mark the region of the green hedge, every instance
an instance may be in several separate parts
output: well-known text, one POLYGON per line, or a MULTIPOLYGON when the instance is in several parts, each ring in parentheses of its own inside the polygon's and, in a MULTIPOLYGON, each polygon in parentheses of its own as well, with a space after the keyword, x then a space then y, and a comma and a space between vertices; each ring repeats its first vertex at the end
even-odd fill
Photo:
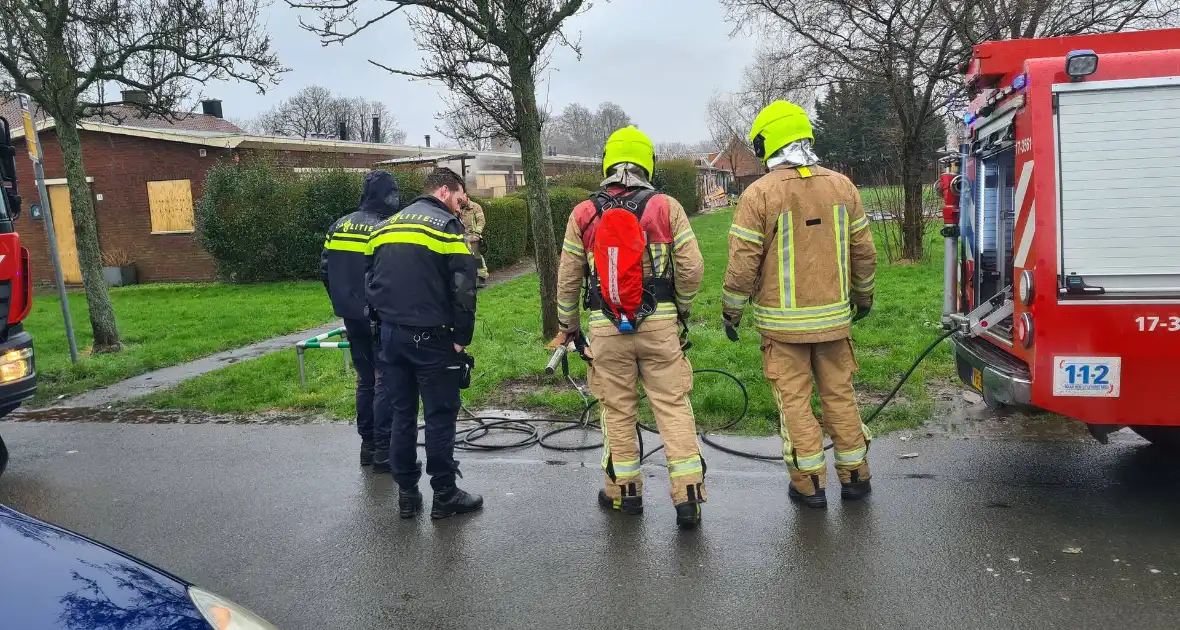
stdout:
POLYGON ((207 174, 203 196, 195 206, 195 215, 201 243, 214 259, 218 276, 232 282, 263 282, 317 277, 318 261, 324 234, 335 220, 357 205, 362 177, 358 174, 332 170, 307 179, 298 178, 291 169, 280 168, 267 159, 239 165, 224 164, 213 167, 207 174))
MULTIPOLYGON (((203 196, 196 204, 195 211, 200 241, 214 259, 218 276, 227 281, 245 283, 318 278, 318 266, 325 233, 338 218, 355 210, 361 194, 363 174, 330 169, 303 178, 269 160, 259 160, 241 164, 223 164, 213 167, 207 174, 203 196)), ((482 202, 487 220, 484 236, 489 268, 499 268, 515 263, 526 255, 528 223, 526 204, 517 198, 482 202)), ((391 171, 398 181, 403 204, 422 194, 424 175, 417 171, 391 171)))
POLYGON ((597 170, 588 170, 559 175, 552 178, 552 185, 555 187, 563 187, 576 188, 593 191, 598 189, 603 179, 601 171, 597 170))
POLYGON ((656 189, 671 196, 681 203, 688 214, 694 214, 700 211, 701 201, 697 184, 698 176, 698 170, 695 164, 690 160, 671 160, 657 163, 652 182, 656 189))
POLYGON ((527 256, 527 241, 530 230, 527 207, 523 200, 513 197, 504 197, 480 202, 484 210, 486 222, 483 234, 483 241, 485 248, 485 262, 490 270, 502 268, 517 262, 527 256))
MULTIPOLYGON (((575 207, 580 203, 588 199, 591 193, 589 190, 567 187, 553 187, 548 189, 550 209, 555 235, 559 248, 564 236, 566 224, 575 207)), ((528 252, 533 252, 533 239, 530 226, 526 247, 528 252)))

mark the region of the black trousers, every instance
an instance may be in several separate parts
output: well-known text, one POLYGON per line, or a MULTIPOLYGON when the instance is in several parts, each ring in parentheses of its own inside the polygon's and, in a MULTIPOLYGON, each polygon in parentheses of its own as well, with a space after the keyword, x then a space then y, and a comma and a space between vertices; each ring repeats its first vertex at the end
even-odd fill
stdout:
POLYGON ((389 414, 390 462, 394 479, 401 488, 416 488, 421 474, 417 461, 417 430, 418 402, 421 397, 425 426, 426 471, 435 490, 454 486, 459 464, 453 459, 457 416, 461 406, 460 389, 462 365, 449 337, 383 323, 378 358, 378 398, 387 397, 388 405, 378 406, 378 426, 382 425, 381 414, 389 414))
POLYGON ((370 442, 374 439, 375 403, 375 369, 376 347, 368 320, 345 319, 344 321, 350 345, 349 349, 357 380, 356 389, 357 430, 363 441, 370 442))

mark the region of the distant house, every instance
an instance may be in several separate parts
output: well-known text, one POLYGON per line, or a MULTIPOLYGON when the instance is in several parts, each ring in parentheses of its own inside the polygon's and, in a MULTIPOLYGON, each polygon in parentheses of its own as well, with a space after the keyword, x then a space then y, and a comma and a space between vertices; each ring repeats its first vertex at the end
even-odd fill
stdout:
MULTIPOLYGON (((134 260, 140 281, 208 281, 215 278, 214 262, 195 238, 194 203, 201 196, 207 170, 219 162, 250 160, 265 154, 298 172, 312 172, 332 167, 364 172, 389 161, 408 161, 407 167, 425 167, 440 164, 466 169, 469 185, 488 196, 499 196, 523 182, 519 154, 490 151, 470 151, 467 160, 444 160, 453 150, 347 141, 329 138, 309 139, 251 135, 222 117, 221 101, 204 101, 201 113, 181 114, 176 121, 141 117, 130 107, 112 108, 113 117, 86 120, 79 125, 86 176, 91 184, 100 249, 105 253, 124 252, 134 260)), ((44 154, 47 191, 66 283, 82 283, 68 189, 54 121, 41 113, 35 117, 44 154)), ((18 162, 19 188, 26 209, 15 225, 30 252, 34 281, 41 283, 53 281, 45 227, 29 210, 40 201, 29 162, 18 162)), ((573 156, 546 156, 546 171, 551 175, 590 168, 597 161, 573 156)), ((25 156, 19 102, 0 96, 0 114, 10 122, 18 150, 25 156)))
MULTIPOLYGON (((138 116, 132 108, 115 109, 116 120, 88 119, 79 125, 86 176, 91 183, 100 248, 106 253, 121 251, 133 258, 141 281, 206 281, 214 278, 214 263, 194 237, 193 201, 200 198, 207 170, 221 160, 241 161, 266 152, 292 168, 352 167, 365 170, 378 161, 418 150, 410 147, 319 139, 303 139, 251 135, 221 117, 221 101, 204 101, 202 113, 186 114, 174 121, 138 116)), ((47 191, 66 283, 82 282, 68 190, 53 120, 39 114, 36 121, 43 149, 47 191)), ((31 206, 40 202, 31 168, 18 163, 19 185, 26 210, 15 224, 31 256, 33 277, 38 282, 53 281, 44 225, 34 218, 31 206)), ((24 148, 18 101, 0 101, 0 114, 13 124, 14 143, 24 148)))
MULTIPOLYGON (((736 188, 733 192, 740 192, 763 175, 766 171, 762 162, 753 152, 745 142, 735 138, 730 143, 724 150, 708 156, 713 167, 729 173, 736 188)), ((731 188, 727 185, 727 192, 731 188)))

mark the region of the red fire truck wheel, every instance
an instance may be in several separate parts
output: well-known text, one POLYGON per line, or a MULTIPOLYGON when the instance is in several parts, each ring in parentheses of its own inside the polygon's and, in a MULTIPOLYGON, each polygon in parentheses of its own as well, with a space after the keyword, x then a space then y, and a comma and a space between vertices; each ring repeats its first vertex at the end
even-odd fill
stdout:
POLYGON ((1180 450, 1180 427, 1168 426, 1142 426, 1131 426, 1130 428, 1136 433, 1153 444, 1170 449, 1176 449, 1180 450))

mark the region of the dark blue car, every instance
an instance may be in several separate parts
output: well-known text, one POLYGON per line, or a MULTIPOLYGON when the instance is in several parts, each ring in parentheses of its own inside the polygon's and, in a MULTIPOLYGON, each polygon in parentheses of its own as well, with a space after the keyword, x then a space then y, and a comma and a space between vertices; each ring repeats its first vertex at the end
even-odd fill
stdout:
POLYGON ((210 630, 275 630, 273 626, 241 606, 196 587, 151 565, 90 539, 0 505, 0 627, 25 630, 210 630))

